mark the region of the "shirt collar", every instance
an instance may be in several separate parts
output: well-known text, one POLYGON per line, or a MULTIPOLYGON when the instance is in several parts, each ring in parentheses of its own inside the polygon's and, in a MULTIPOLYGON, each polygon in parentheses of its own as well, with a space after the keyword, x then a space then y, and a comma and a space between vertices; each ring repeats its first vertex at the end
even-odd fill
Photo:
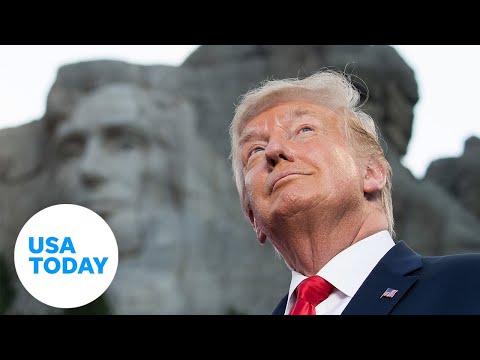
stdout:
MULTIPOLYGON (((353 296, 379 261, 395 244, 388 231, 384 230, 367 237, 355 243, 339 253, 328 262, 317 274, 331 283, 334 287, 350 297, 354 297, 353 296)), ((292 270, 292 278, 289 291, 289 300, 293 292, 300 282, 307 277, 293 270, 292 270)))

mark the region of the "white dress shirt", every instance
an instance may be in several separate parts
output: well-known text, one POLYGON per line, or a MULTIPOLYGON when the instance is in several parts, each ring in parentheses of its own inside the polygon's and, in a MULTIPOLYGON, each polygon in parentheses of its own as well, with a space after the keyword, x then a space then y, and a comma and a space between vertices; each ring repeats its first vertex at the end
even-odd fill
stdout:
MULTIPOLYGON (((338 254, 327 263, 317 274, 322 277, 333 285, 334 289, 330 296, 322 302, 316 308, 316 315, 340 315, 370 273, 380 260, 395 244, 388 231, 384 230, 370 236, 355 243, 338 254)), ((290 285, 288 299, 285 314, 289 313, 296 300, 294 292, 295 288, 307 277, 295 271, 292 271, 292 279, 290 285)))

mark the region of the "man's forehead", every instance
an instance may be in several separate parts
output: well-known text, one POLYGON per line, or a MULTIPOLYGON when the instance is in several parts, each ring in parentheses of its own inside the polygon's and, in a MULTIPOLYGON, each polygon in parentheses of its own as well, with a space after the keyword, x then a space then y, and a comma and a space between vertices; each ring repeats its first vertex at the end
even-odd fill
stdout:
POLYGON ((68 119, 59 125, 55 135, 60 136, 70 133, 75 132, 87 133, 92 132, 101 131, 105 129, 118 128, 134 129, 138 131, 149 132, 149 127, 147 123, 143 124, 138 121, 134 121, 130 118, 126 118, 121 116, 116 117, 112 116, 106 116, 95 120, 95 122, 84 122, 69 120, 68 119))
POLYGON ((56 132, 57 136, 72 132, 91 132, 110 127, 134 127, 148 132, 152 125, 150 124, 151 120, 138 104, 131 98, 107 98, 99 96, 98 98, 93 98, 78 104, 70 116, 60 123, 56 132))
POLYGON ((282 121, 289 121, 306 116, 310 116, 316 118, 329 117, 336 114, 335 112, 326 106, 302 100, 295 100, 276 104, 260 112, 245 122, 244 126, 240 130, 240 134, 249 130, 247 128, 254 126, 255 122, 264 120, 268 118, 274 118, 277 122, 282 121))
POLYGON ((110 91, 91 95, 90 97, 85 98, 78 103, 72 113, 72 117, 88 117, 91 115, 96 115, 106 113, 113 113, 122 112, 128 115, 135 115, 141 111, 141 109, 146 108, 148 102, 133 93, 121 92, 114 92, 110 91))

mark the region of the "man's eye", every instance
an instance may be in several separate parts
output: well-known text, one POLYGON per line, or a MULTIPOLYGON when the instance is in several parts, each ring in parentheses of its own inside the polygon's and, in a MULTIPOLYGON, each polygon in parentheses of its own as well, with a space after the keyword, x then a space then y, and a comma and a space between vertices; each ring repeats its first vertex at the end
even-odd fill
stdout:
POLYGON ((57 147, 56 151, 58 156, 62 159, 66 159, 78 156, 83 152, 84 147, 84 143, 83 139, 72 137, 73 138, 66 139, 60 142, 57 147))
POLYGON ((134 149, 137 144, 136 142, 131 140, 132 139, 123 139, 117 142, 117 147, 122 150, 126 151, 134 149))
POLYGON ((114 136, 110 136, 108 140, 109 145, 113 148, 123 151, 130 151, 135 149, 140 148, 145 144, 142 138, 133 134, 124 133, 126 134, 117 134, 114 136))
POLYGON ((308 132, 313 131, 315 130, 311 127, 309 126, 305 126, 301 128, 300 127, 300 132, 308 132))
POLYGON ((250 150, 249 157, 259 152, 264 150, 264 148, 260 146, 258 146, 254 147, 251 151, 250 150))

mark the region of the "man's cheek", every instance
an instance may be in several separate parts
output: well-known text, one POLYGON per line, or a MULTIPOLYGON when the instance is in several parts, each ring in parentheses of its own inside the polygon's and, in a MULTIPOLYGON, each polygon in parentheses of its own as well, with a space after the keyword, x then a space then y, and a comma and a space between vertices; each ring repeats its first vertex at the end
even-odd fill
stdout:
POLYGON ((63 168, 57 170, 57 173, 55 177, 56 187, 61 188, 70 188, 75 186, 76 182, 75 177, 71 175, 73 171, 63 168))
POLYGON ((256 184, 258 184, 260 180, 260 176, 253 171, 251 170, 249 171, 245 171, 244 174, 245 181, 245 185, 247 189, 252 189, 254 188, 256 184))

